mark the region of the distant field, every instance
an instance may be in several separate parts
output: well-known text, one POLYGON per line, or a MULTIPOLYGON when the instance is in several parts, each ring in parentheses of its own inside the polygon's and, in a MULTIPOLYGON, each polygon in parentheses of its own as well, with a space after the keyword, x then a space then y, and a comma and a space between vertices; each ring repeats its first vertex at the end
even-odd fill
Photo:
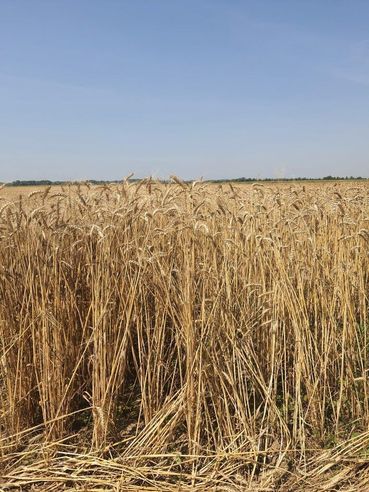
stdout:
MULTIPOLYGON (((0 192, 0 198, 11 200, 16 200, 21 196, 24 198, 34 191, 44 190, 48 187, 44 186, 5 186, 0 192)), ((53 192, 62 190, 60 186, 52 186, 53 192)))
POLYGON ((230 184, 181 183, 166 185, 148 180, 137 184, 122 183, 109 186, 7 187, 0 190, 0 478, 0 490, 138 490, 303 490, 369 490, 369 433, 369 185, 367 181, 230 184))
MULTIPOLYGON (((262 181, 254 183, 248 182, 208 183, 208 187, 225 188, 231 186, 238 188, 247 188, 260 185, 268 188, 272 187, 278 189, 282 189, 291 187, 298 188, 324 187, 339 186, 349 187, 352 186, 369 186, 369 180, 359 179, 361 180, 342 180, 326 181, 318 180, 292 181, 276 181, 262 182, 262 181)), ((34 186, 31 185, 27 186, 5 186, 0 192, 0 198, 12 200, 16 200, 21 196, 24 198, 34 191, 40 191, 49 188, 49 186, 41 185, 34 186)), ((52 193, 58 192, 62 190, 75 190, 77 185, 52 185, 50 189, 52 193)), ((119 184, 102 185, 91 185, 90 188, 100 189, 105 186, 110 186, 111 189, 119 187, 119 184)), ((138 186, 138 183, 132 183, 131 186, 138 186)), ((82 188, 86 188, 86 186, 81 184, 82 188)))

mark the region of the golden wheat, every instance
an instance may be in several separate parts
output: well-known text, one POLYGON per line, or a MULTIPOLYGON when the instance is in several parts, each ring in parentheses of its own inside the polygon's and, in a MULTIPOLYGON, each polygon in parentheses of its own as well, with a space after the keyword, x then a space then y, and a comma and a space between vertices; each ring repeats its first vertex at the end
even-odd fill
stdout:
POLYGON ((52 192, 51 187, 10 197, 1 189, 0 246, 0 478, 2 490, 130 490, 326 490, 365 490, 369 484, 366 468, 369 463, 369 183, 282 184, 245 186, 216 186, 199 182, 188 185, 173 175, 171 185, 148 180, 95 187, 84 183, 52 192))

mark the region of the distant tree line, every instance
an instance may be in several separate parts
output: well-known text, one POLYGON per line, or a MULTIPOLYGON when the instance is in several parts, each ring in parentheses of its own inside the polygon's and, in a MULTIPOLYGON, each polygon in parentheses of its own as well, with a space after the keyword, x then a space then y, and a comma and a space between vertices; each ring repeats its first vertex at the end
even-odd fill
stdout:
POLYGON ((303 177, 291 178, 248 178, 244 177, 232 179, 218 180, 214 181, 235 182, 253 182, 264 181, 268 182, 273 181, 271 182, 279 181, 277 182, 284 181, 310 181, 333 180, 360 180, 367 179, 360 176, 356 177, 352 176, 348 176, 344 177, 330 175, 320 178, 303 177))
MULTIPOLYGON (((87 183, 95 185, 107 184, 116 183, 120 183, 122 180, 96 180, 74 181, 62 181, 40 180, 16 180, 5 184, 5 186, 15 186, 13 187, 22 186, 42 186, 63 185, 67 185, 80 183, 87 183)), ((139 180, 132 179, 129 181, 137 181, 139 180)))
MULTIPOLYGON (((350 176, 342 177, 329 175, 321 178, 310 178, 306 177, 290 178, 251 178, 243 177, 232 179, 227 179, 205 180, 206 182, 217 183, 237 182, 235 183, 271 182, 305 181, 322 181, 351 180, 364 180, 368 178, 350 176)), ((16 180, 9 183, 5 183, 5 186, 41 186, 64 185, 82 183, 81 181, 77 182, 71 181, 62 181, 40 180, 16 180)), ((88 183, 94 185, 99 185, 115 183, 120 183, 122 180, 87 180, 83 183, 88 183)), ((140 181, 140 179, 135 179, 129 178, 130 182, 140 181)), ((193 180, 186 180, 185 183, 191 183, 193 180)), ((168 180, 160 180, 164 183, 168 183, 168 180)))

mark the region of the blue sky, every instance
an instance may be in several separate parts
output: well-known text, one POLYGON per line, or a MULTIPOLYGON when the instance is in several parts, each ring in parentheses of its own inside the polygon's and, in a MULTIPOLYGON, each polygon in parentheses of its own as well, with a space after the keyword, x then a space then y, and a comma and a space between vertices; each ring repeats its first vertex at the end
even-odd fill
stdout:
POLYGON ((369 1, 362 0, 35 0, 0 0, 0 181, 22 179, 119 179, 133 171, 137 177, 151 175, 162 178, 175 173, 183 178, 280 177, 339 175, 369 175, 369 1))

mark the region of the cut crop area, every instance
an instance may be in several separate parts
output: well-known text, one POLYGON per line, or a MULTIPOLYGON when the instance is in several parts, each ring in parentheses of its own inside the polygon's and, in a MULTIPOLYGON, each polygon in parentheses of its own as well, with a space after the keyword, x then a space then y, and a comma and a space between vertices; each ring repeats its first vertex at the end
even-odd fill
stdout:
POLYGON ((267 491, 369 490, 369 182, 237 185, 185 184, 175 178, 172 185, 148 180, 109 186, 84 185, 42 189, 8 197, 4 188, 0 193, 0 490, 78 490, 115 491, 172 490, 267 491))

